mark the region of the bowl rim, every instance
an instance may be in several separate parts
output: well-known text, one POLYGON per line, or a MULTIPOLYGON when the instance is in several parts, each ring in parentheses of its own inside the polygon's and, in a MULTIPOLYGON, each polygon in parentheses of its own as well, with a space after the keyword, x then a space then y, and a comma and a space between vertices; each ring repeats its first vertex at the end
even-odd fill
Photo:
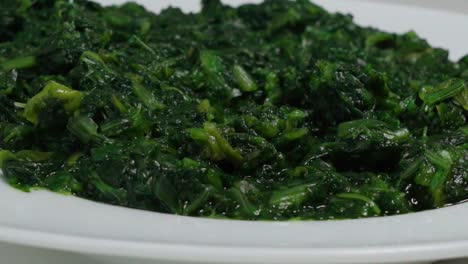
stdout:
MULTIPOLYGON (((289 263, 324 263, 332 260, 336 263, 349 263, 350 257, 353 263, 375 263, 425 261, 460 258, 468 256, 468 238, 458 241, 421 242, 401 245, 396 244, 377 246, 337 247, 332 248, 324 247, 305 247, 291 248, 271 247, 225 246, 161 243, 142 241, 121 240, 97 238, 66 234, 56 234, 52 232, 45 232, 4 226, 0 225, 0 241, 25 246, 84 254, 106 256, 171 261, 193 261, 209 263, 220 263, 229 259, 235 259, 236 263, 283 263, 287 259, 289 263)), ((372 221, 385 218, 401 218, 405 216, 430 214, 435 211, 442 211, 447 208, 442 208, 428 211, 395 216, 368 218, 372 221)), ((178 217, 200 221, 238 222, 255 223, 241 220, 217 220, 185 216, 179 216, 169 215, 173 217, 178 217)), ((463 208, 468 214, 468 203, 451 206, 452 210, 456 207, 463 208)), ((365 219, 331 221, 336 223, 349 222, 360 222, 365 219)), ((110 205, 103 206, 118 207, 110 205)), ((135 209, 128 210, 141 211, 135 209)), ((450 212, 445 215, 450 216, 450 212)))
MULTIPOLYGON (((283 263, 287 259, 289 263, 324 263, 331 260, 337 263, 357 262, 362 263, 385 263, 389 261, 424 261, 464 257, 468 256, 468 230, 464 231, 465 220, 468 215, 468 202, 438 209, 402 215, 345 220, 281 222, 233 220, 223 220, 157 213, 94 202, 76 197, 58 195, 47 191, 37 191, 31 194, 12 189, 4 183, 0 183, 0 193, 9 192, 9 197, 16 197, 27 216, 46 210, 47 214, 40 215, 39 222, 49 222, 56 220, 55 225, 49 224, 40 227, 14 222, 15 216, 5 223, 5 217, 0 216, 0 241, 21 245, 93 255, 173 261, 198 261, 208 263, 219 263, 233 258, 238 263, 283 263), (147 229, 133 228, 129 231, 139 231, 139 236, 130 237, 126 234, 114 236, 110 234, 121 228, 127 228, 130 221, 144 226, 153 225, 151 230, 156 232, 158 236, 165 233, 158 228, 167 229, 170 236, 168 240, 152 237, 146 237, 147 229), (295 237, 308 232, 317 234, 318 239, 294 241, 295 237), (337 244, 332 241, 348 236, 359 240, 361 235, 365 236, 359 241, 337 244), (200 237, 208 231, 226 238, 236 237, 234 242, 212 237, 200 237), (91 210, 92 217, 71 215, 78 207, 80 212, 91 210), (107 218, 96 225, 89 225, 84 221, 92 221, 94 217, 107 218), (117 225, 107 226, 106 220, 115 218, 120 219, 117 225), (47 211, 51 206, 61 208, 62 213, 47 211), (319 245, 327 236, 331 236, 323 245, 319 245), (68 229, 72 226, 78 229, 73 232, 68 229), (64 220, 73 222, 60 225, 64 220), (424 239, 419 235, 427 231, 424 239), (271 231, 277 229, 277 233, 270 235, 271 231), (394 233, 400 234, 393 237, 388 236, 394 233), (369 238, 376 240, 369 243, 369 238), (281 243, 283 239, 290 242, 281 243)), ((15 205, 6 206, 0 203, 0 211, 10 213, 17 209, 15 205)))

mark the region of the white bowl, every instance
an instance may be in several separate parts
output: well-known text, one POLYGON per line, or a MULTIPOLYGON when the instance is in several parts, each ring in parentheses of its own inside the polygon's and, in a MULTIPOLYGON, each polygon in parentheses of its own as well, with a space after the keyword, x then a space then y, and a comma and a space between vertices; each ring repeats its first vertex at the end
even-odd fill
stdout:
MULTIPOLYGON (((275 222, 254 222, 204 219, 162 214, 111 206, 92 202, 78 198, 64 196, 44 191, 25 193, 16 190, 0 182, 0 241, 12 243, 79 253, 115 263, 279 263, 413 263, 468 256, 468 203, 441 209, 398 216, 341 221, 275 222)), ((414 29, 434 45, 451 49, 451 58, 456 59, 468 52, 468 16, 459 15, 422 9, 347 0, 336 1, 318 0, 317 2, 332 10, 352 12, 360 24, 369 25, 396 32, 402 32, 414 29)), ((186 11, 198 9, 198 1, 178 0, 139 1, 156 12, 169 3, 183 7, 186 11)), ((234 1, 224 1, 235 5, 243 1, 234 1)), ((106 3, 124 2, 102 0, 106 3)))

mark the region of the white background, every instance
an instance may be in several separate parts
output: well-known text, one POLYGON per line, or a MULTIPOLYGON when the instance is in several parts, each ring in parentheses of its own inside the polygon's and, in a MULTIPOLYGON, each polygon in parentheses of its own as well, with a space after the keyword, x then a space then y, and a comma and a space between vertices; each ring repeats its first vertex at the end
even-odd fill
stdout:
POLYGON ((368 0, 366 1, 383 2, 388 2, 402 4, 421 6, 429 7, 444 10, 466 14, 468 14, 468 0, 368 0))
MULTIPOLYGON (((86 257, 70 253, 60 252, 30 248, 21 246, 17 246, 0 243, 0 264, 79 264, 102 264, 86 257)), ((468 0, 366 0, 369 1, 374 1, 389 2, 401 4, 414 5, 440 9, 443 10, 460 13, 468 15, 468 0)), ((468 260, 461 260, 457 261, 451 261, 445 262, 442 264, 468 264, 468 260)))

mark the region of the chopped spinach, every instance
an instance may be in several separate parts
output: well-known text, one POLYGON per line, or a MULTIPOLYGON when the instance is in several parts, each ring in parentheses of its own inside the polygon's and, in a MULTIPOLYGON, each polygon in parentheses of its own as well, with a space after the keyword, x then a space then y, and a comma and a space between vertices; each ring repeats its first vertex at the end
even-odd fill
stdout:
POLYGON ((341 219, 391 215, 433 209, 468 200, 468 128, 466 124, 468 104, 468 56, 457 62, 450 61, 446 50, 432 47, 414 32, 398 35, 355 25, 349 15, 330 13, 306 0, 267 0, 259 5, 247 4, 234 9, 216 0, 203 0, 202 12, 186 14, 176 8, 169 8, 156 15, 135 3, 106 7, 87 0, 0 0, 0 172, 11 185, 26 191, 32 188, 43 188, 111 204, 159 212, 204 217, 258 220, 341 219))

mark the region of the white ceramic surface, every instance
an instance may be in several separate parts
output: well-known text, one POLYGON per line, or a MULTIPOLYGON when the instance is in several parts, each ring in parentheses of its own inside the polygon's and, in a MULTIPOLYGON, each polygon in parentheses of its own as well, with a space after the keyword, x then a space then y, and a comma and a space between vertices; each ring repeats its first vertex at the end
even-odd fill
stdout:
POLYGON ((468 2, 465 0, 442 0, 444 1, 438 0, 365 0, 368 1, 373 1, 388 2, 405 5, 418 6, 422 6, 435 9, 444 10, 464 14, 468 14, 468 2))
MULTIPOLYGON (((468 203, 437 210, 400 216, 358 220, 319 222, 256 222, 213 220, 166 215, 98 204, 73 197, 66 197, 47 192, 22 193, 11 188, 4 183, 0 183, 0 241, 61 250, 91 255, 96 259, 118 263, 152 263, 399 263, 421 262, 468 256, 468 229, 465 222, 468 217, 468 203)), ((352 12, 360 24, 373 26, 395 32, 402 32, 413 29, 430 40, 431 44, 451 49, 451 58, 455 59, 468 52, 468 16, 457 15, 429 10, 346 0, 336 1, 316 0, 332 11, 339 10, 352 12)), ((183 7, 185 11, 196 10, 198 1, 184 0, 137 1, 156 11, 170 3, 183 7)), ((235 4, 248 1, 233 1, 226 1, 235 4)), ((102 0, 106 3, 123 2, 102 0)))

